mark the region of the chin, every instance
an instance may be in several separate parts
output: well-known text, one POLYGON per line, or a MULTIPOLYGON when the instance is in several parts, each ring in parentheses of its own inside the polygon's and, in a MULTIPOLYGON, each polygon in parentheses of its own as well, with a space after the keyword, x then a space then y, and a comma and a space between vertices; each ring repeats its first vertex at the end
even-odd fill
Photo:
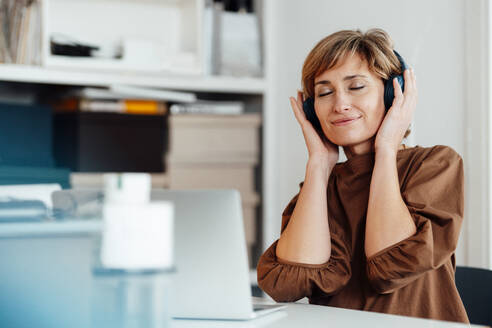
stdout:
POLYGON ((339 146, 344 147, 349 147, 358 145, 364 143, 368 141, 373 137, 369 136, 361 137, 359 136, 345 136, 342 138, 337 138, 327 137, 331 142, 339 146))
POLYGON ((342 147, 355 145, 365 141, 365 139, 361 138, 349 138, 345 137, 343 138, 339 138, 327 137, 331 142, 339 146, 343 146, 342 147))

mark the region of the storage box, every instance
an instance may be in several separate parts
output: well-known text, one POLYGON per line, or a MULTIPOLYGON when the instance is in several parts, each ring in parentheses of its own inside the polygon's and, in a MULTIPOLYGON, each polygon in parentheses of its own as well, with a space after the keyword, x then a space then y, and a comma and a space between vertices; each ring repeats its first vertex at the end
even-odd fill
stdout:
POLYGON ((170 163, 168 169, 170 188, 177 188, 230 188, 237 189, 242 193, 250 193, 255 190, 254 167, 250 165, 237 163, 229 164, 190 164, 170 163))
POLYGON ((170 115, 170 145, 168 157, 168 161, 172 163, 204 163, 208 162, 219 163, 247 163, 254 164, 258 162, 259 154, 260 137, 259 128, 261 124, 261 115, 256 114, 232 115, 170 115))
POLYGON ((166 116, 158 115, 133 115, 114 113, 60 113, 55 115, 55 157, 58 165, 67 166, 74 171, 85 172, 164 172, 163 156, 166 148, 167 129, 166 116))

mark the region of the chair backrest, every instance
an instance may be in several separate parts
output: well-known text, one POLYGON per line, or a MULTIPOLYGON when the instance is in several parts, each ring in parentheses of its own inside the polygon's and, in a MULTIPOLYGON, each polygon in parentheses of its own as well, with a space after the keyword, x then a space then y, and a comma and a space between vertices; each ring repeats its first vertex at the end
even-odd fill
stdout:
POLYGON ((469 319, 472 324, 479 324, 492 326, 492 271, 484 269, 459 266, 456 269, 455 279, 456 285, 468 315, 469 319))

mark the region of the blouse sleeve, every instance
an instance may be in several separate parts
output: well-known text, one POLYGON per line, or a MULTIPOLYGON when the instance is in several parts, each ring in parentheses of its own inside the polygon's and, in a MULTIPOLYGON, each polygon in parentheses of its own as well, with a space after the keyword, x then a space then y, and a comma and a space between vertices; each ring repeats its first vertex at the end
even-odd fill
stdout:
POLYGON ((392 292, 407 285, 427 272, 438 268, 451 259, 456 249, 463 217, 464 207, 464 190, 463 163, 461 157, 451 148, 443 146, 435 146, 420 163, 412 168, 403 185, 402 196, 416 225, 417 232, 408 238, 377 253, 368 258, 366 268, 369 281, 376 291, 383 294, 392 292))
MULTIPOLYGON (((276 248, 278 240, 271 245, 261 257, 257 266, 258 285, 264 291, 273 298, 276 302, 291 302, 296 301, 304 297, 310 297, 315 293, 322 293, 327 296, 335 294, 344 286, 348 283, 351 275, 350 256, 350 250, 341 227, 333 220, 329 221, 331 240, 331 255, 329 261, 323 264, 317 265, 305 264, 285 261, 276 257, 276 248)), ((287 226, 297 201, 299 195, 296 195, 287 206, 282 215, 282 226, 281 231, 283 232, 287 226)))

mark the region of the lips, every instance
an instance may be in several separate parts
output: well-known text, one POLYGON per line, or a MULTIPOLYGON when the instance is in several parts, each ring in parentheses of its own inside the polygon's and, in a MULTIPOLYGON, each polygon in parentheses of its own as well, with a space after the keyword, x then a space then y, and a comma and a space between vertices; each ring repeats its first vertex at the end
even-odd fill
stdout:
POLYGON ((354 117, 352 118, 345 118, 336 120, 331 123, 335 125, 337 126, 344 125, 345 125, 349 124, 359 119, 361 117, 354 117))

